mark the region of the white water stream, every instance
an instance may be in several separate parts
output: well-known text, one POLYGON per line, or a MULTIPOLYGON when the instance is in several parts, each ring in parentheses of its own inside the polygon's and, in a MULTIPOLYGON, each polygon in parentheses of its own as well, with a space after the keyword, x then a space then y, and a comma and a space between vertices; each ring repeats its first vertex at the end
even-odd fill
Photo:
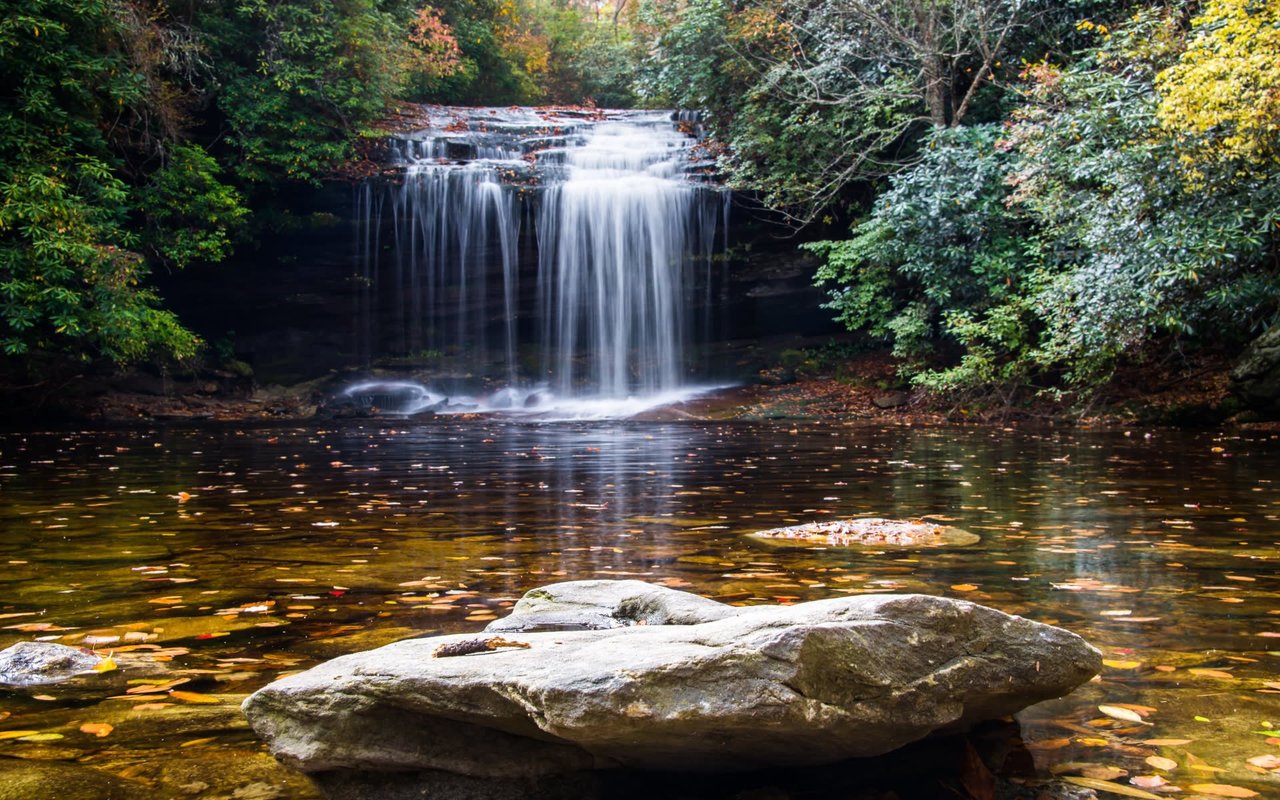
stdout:
POLYGON ((691 179, 694 138, 678 130, 670 112, 607 112, 598 118, 529 110, 443 109, 427 129, 393 142, 393 158, 405 166, 402 184, 368 181, 358 195, 361 270, 364 283, 358 335, 368 361, 388 353, 408 359, 449 361, 455 371, 486 378, 482 389, 450 382, 375 380, 352 386, 347 392, 398 412, 502 410, 573 416, 624 416, 695 393, 686 356, 697 319, 707 319, 713 263, 726 229, 727 193, 691 179))

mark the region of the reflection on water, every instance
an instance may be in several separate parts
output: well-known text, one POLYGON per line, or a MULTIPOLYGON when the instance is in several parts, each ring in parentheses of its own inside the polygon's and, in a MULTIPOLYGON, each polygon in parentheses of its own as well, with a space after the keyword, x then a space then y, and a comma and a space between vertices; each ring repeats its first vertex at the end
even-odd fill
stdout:
MULTIPOLYGON (((113 652, 137 686, 163 688, 96 702, 11 698, 0 702, 0 729, 62 734, 60 739, 0 738, 0 755, 80 762, 125 778, 168 787, 178 752, 187 770, 260 751, 228 705, 282 672, 407 636, 478 629, 533 585, 567 579, 625 577, 655 581, 736 602, 793 602, 862 592, 924 592, 959 596, 1072 629, 1101 647, 1109 663, 1100 682, 1022 715, 1024 737, 1042 775, 1070 762, 1103 763, 1134 776, 1161 776, 1180 786, 1230 782, 1263 790, 1276 779, 1248 758, 1280 753, 1268 730, 1280 721, 1280 603, 1276 545, 1280 532, 1280 444, 1273 435, 1139 434, 803 425, 583 423, 548 424, 450 420, 400 426, 29 434, 0 438, 0 646, 38 637, 113 652), (754 530, 852 515, 928 516, 982 535, 975 547, 923 552, 778 550, 754 545, 740 535, 754 530), (1139 709, 1142 725, 1105 715, 1096 706, 1120 703, 1139 709), (79 731, 80 724, 109 719, 118 723, 106 737, 79 731), (1179 764, 1164 772, 1143 763, 1153 753, 1179 764), (163 685, 184 679, 175 697, 163 685)), ((300 782, 277 788, 277 797, 309 796, 300 782)))

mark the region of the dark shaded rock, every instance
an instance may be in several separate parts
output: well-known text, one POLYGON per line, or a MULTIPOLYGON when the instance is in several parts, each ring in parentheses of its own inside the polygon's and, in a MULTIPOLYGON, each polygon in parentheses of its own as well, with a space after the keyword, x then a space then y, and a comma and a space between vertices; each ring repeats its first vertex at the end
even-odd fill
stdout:
POLYGON ((910 399, 910 395, 902 391, 894 391, 876 395, 872 399, 872 404, 876 407, 882 409, 888 409, 901 407, 907 405, 910 399))
POLYGON ((1246 350, 1231 372, 1232 389, 1250 409, 1269 416, 1280 416, 1280 324, 1270 328, 1255 340, 1246 350))
MULTIPOLYGON (((279 759, 306 772, 438 772, 527 786, 589 770, 627 768, 709 772, 817 765, 885 753, 932 734, 956 732, 1070 691, 1100 669, 1100 653, 1074 634, 964 601, 918 595, 859 596, 786 606, 732 607, 697 598, 681 603, 655 587, 595 581, 536 589, 518 615, 535 620, 546 613, 593 622, 722 616, 693 624, 637 624, 600 630, 507 633, 498 648, 454 648, 476 654, 436 658, 436 651, 470 640, 496 638, 492 633, 409 640, 331 661, 267 686, 245 701, 245 714, 279 759)), ((461 789, 438 796, 472 797, 461 789)), ((506 797, 526 796, 513 787, 506 797)))

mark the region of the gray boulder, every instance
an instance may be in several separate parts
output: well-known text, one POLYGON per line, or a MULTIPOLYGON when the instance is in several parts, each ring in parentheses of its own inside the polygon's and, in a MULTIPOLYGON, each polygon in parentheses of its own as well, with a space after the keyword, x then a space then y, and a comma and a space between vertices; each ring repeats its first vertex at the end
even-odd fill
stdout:
POLYGON ((1280 416, 1280 324, 1267 330, 1250 345, 1232 370, 1230 375, 1234 392, 1251 408, 1260 413, 1272 416, 1280 416))
POLYGON ((588 621, 618 620, 621 607, 636 624, 601 629, 461 635, 409 640, 337 659, 269 685, 247 699, 243 708, 252 726, 283 762, 311 773, 399 771, 458 776, 506 785, 617 767, 704 772, 815 765, 884 753, 936 733, 960 732, 975 724, 1069 692, 1100 670, 1100 653, 1075 634, 968 602, 920 595, 873 595, 824 600, 790 606, 732 607, 633 582, 581 582, 533 590, 512 617, 569 616, 565 606, 576 606, 588 621), (690 624, 646 624, 663 616, 690 619, 690 624))
POLYGON ((95 666, 100 662, 100 658, 90 653, 68 646, 50 642, 27 641, 18 643, 0 651, 0 685, 13 688, 39 686, 65 682, 81 676, 93 675, 95 666))
POLYGON ((530 590, 517 602, 509 616, 490 623, 485 630, 495 632, 529 632, 559 630, 600 630, 638 625, 691 625, 718 620, 734 614, 738 609, 694 594, 633 580, 588 580, 554 584, 530 590))

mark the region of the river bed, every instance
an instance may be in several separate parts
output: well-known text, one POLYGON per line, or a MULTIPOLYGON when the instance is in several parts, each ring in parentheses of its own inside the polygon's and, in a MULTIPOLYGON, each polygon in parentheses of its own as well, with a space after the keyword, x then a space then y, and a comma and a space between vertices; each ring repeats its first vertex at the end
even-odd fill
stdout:
POLYGON ((0 780, 65 781, 64 800, 74 800, 76 787, 181 797, 295 800, 317 796, 309 785, 274 764, 237 716, 238 700, 266 682, 331 657, 412 636, 480 629, 534 585, 584 578, 637 578, 740 603, 786 603, 871 592, 921 592, 961 597, 1079 632, 1105 652, 1103 676, 1069 696, 1018 715, 1031 778, 1062 775, 1130 787, 1130 780, 1180 797, 1225 796, 1221 788, 1280 792, 1280 732, 1280 593, 1280 437, 1274 434, 925 427, 806 423, 549 423, 439 419, 416 424, 371 421, 332 427, 225 427, 11 434, 0 437, 0 646, 35 638, 94 648, 122 667, 113 696, 0 698, 0 780), (768 548, 743 537, 761 529, 859 515, 931 519, 981 535, 978 545, 936 550, 768 548))

